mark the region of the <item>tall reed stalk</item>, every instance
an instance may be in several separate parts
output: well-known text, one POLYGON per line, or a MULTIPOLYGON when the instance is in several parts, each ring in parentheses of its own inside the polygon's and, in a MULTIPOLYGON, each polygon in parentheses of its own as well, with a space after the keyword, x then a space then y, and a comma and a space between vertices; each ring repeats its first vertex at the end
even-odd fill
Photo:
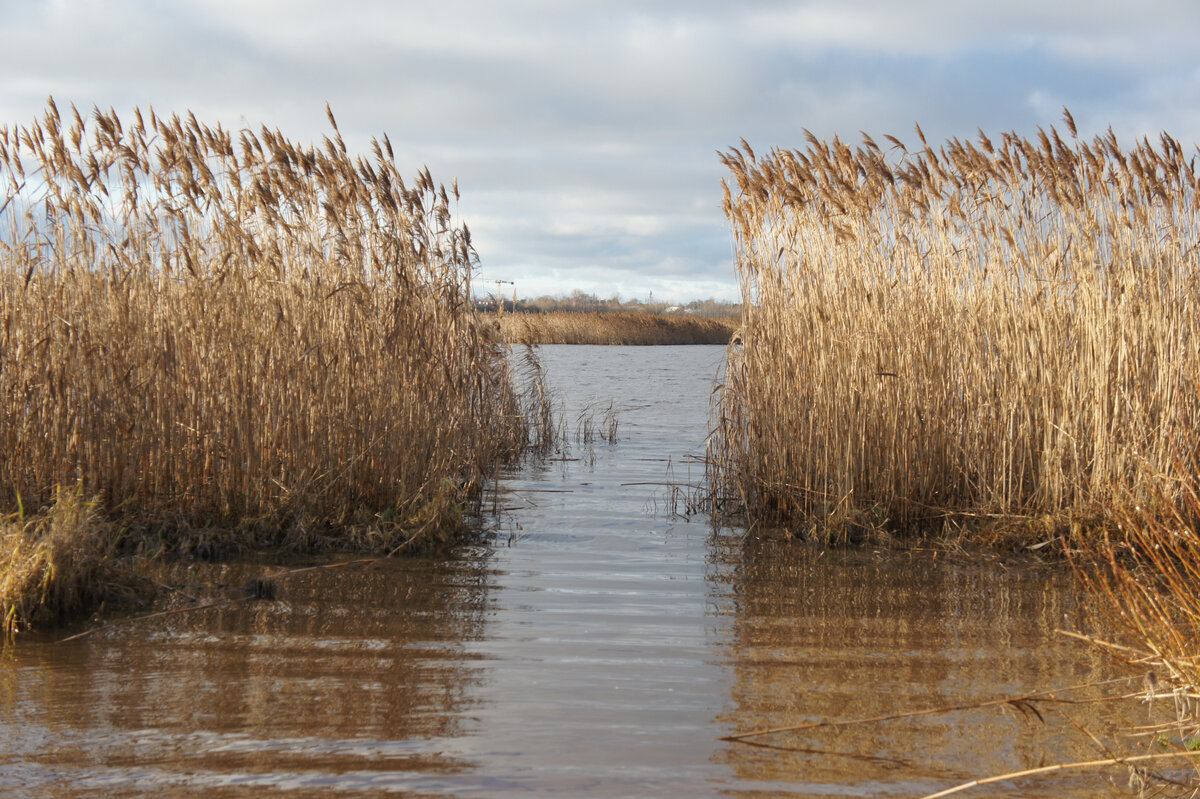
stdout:
POLYGON ((743 294, 743 345, 732 352, 714 440, 714 491, 739 498, 754 518, 810 525, 839 536, 846 521, 909 528, 974 525, 1041 536, 1050 528, 1112 524, 1111 508, 1173 493, 1181 463, 1193 463, 1200 403, 1192 386, 1198 359, 1200 194, 1194 156, 1167 133, 1124 150, 1112 132, 1085 141, 1066 112, 1067 140, 1054 127, 1030 140, 1009 132, 995 143, 981 132, 976 142, 953 139, 934 150, 917 127, 922 146, 911 151, 890 135, 885 149, 864 133, 861 147, 809 138, 805 150, 776 150, 761 159, 745 143, 721 155, 733 178, 724 191, 743 294))
MULTIPOLYGON (((1122 512, 1119 533, 1091 543, 1077 569, 1095 599, 1109 626, 1127 634, 1139 651, 1125 650, 1129 661, 1138 660, 1143 668, 1160 668, 1164 686, 1183 687, 1194 695, 1200 687, 1200 648, 1197 644, 1197 634, 1200 630, 1200 533, 1200 480, 1189 478, 1179 485, 1171 498, 1162 493, 1151 506, 1134 506, 1122 512)), ((1188 708, 1188 721, 1200 732, 1200 714, 1193 702, 1188 708)), ((1200 464, 1192 464, 1192 470, 1200 469, 1200 464)))
POLYGON ((331 112, 332 135, 317 145, 301 146, 268 129, 234 132, 201 123, 194 115, 163 117, 150 110, 123 121, 113 112, 61 113, 51 98, 43 116, 27 126, 0 126, 0 511, 16 524, 72 488, 126 532, 224 528, 240 540, 309 548, 320 542, 388 549, 419 533, 453 528, 462 502, 501 461, 520 451, 528 432, 503 351, 479 322, 470 302, 470 277, 477 260, 467 225, 455 222, 452 199, 424 168, 410 183, 400 176, 388 138, 373 141, 371 158, 350 155, 331 112))

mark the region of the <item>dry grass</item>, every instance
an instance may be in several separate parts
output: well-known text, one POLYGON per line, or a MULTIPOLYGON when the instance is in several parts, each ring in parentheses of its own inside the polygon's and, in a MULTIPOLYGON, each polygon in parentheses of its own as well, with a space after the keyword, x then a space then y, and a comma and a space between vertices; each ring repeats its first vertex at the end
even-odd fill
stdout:
POLYGON ((695 344, 726 344, 738 324, 736 320, 707 318, 684 315, 664 315, 641 312, 615 312, 593 313, 552 312, 543 314, 509 314, 489 317, 499 324, 503 340, 510 343, 529 342, 541 344, 658 345, 695 344))
MULTIPOLYGON (((1148 503, 1121 507, 1117 532, 1089 542, 1087 548, 1076 561, 1076 569, 1094 597, 1107 625, 1127 635, 1134 647, 1119 650, 1123 658, 1144 670, 1155 670, 1160 692, 1184 689, 1192 700, 1200 698, 1200 652, 1196 646, 1200 629, 1200 521, 1200 463, 1193 461, 1189 466, 1178 469, 1192 474, 1167 490, 1165 486, 1148 503)), ((1200 741, 1200 714, 1194 700, 1185 707, 1193 737, 1200 741)))
POLYGON ((62 491, 49 509, 28 519, 19 511, 0 520, 0 608, 4 638, 11 638, 23 625, 52 623, 71 618, 101 602, 135 596, 144 585, 133 572, 119 563, 113 556, 118 539, 112 523, 101 515, 98 502, 86 500, 78 490, 62 491))
POLYGON ((865 135, 860 147, 810 138, 806 151, 774 151, 762 159, 744 144, 722 156, 734 179, 725 192, 743 290, 743 345, 732 352, 714 441, 714 492, 738 497, 753 517, 806 526, 836 538, 856 524, 907 530, 952 527, 1027 541, 1115 526, 1119 509, 1174 496, 1183 474, 1177 464, 1194 462, 1200 401, 1191 383, 1197 364, 1197 242, 1200 226, 1197 174, 1179 142, 1166 135, 1124 150, 1111 132, 1088 141, 1078 137, 1067 113, 1068 140, 1052 128, 1030 141, 1010 132, 994 143, 981 133, 977 142, 951 140, 936 150, 925 143, 911 152, 891 136, 886 151, 865 135))
MULTIPOLYGON (((463 505, 501 460, 518 454, 529 434, 503 348, 484 333, 470 302, 470 276, 476 260, 467 226, 455 222, 452 197, 423 169, 410 184, 400 176, 387 139, 373 142, 373 157, 351 157, 330 113, 333 133, 317 146, 302 147, 267 129, 234 133, 187 118, 134 111, 132 122, 104 112, 60 114, 52 99, 43 117, 24 127, 0 127, 0 513, 55 516, 64 491, 86 497, 101 523, 97 555, 138 548, 202 550, 216 546, 350 546, 384 550, 456 529, 463 505)), ((6 527, 5 573, 45 536, 12 532, 40 528, 26 521, 6 527)), ((3 596, 5 612, 32 618, 20 590, 3 596)), ((72 536, 54 534, 56 552, 72 536)))
MULTIPOLYGON (((1124 642, 1089 640, 1143 676, 1147 703, 1161 710, 1149 723, 1127 731, 1127 736, 1149 752, 1175 752, 1192 756, 1191 771, 1184 779, 1194 787, 1200 779, 1200 684, 1200 548, 1200 478, 1200 464, 1194 461, 1178 470, 1192 475, 1150 499, 1148 504, 1121 507, 1117 532, 1089 542, 1075 560, 1076 571, 1089 590, 1103 626, 1124 637, 1124 642)), ((1161 781, 1131 767, 1131 783, 1139 788, 1139 795, 1151 795, 1161 781)))

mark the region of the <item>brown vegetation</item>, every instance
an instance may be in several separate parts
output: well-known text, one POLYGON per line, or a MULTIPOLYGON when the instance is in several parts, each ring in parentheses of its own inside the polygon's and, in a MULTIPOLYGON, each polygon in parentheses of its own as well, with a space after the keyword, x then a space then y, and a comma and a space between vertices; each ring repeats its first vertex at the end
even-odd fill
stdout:
POLYGON ((499 325, 501 338, 508 343, 527 342, 537 344, 667 345, 684 344, 727 344, 739 321, 725 318, 706 318, 683 314, 654 314, 643 312, 615 312, 593 313, 554 312, 542 314, 508 314, 488 317, 499 325))
MULTIPOLYGON (((1105 625, 1127 637, 1124 642, 1091 641, 1144 675, 1144 685, 1148 702, 1156 697, 1167 710, 1165 721, 1139 727, 1132 736, 1149 751, 1200 752, 1200 710, 1195 701, 1200 695, 1200 648, 1196 645, 1200 622, 1200 505, 1200 463, 1193 462, 1185 469, 1192 474, 1169 492, 1162 490, 1145 504, 1124 508, 1117 533, 1089 542, 1077 561, 1077 571, 1095 599, 1105 625)), ((1200 754, 1193 754, 1191 782, 1200 781, 1200 754)))
POLYGON ((1056 548, 1070 555, 1107 625, 1128 634, 1120 643, 1084 637, 1142 672, 1146 702, 1167 708, 1170 718, 1128 731, 1139 752, 1053 768, 1125 763, 1135 787, 1194 787, 1200 743, 1200 654, 1195 646, 1200 625, 1200 343, 1197 238, 1200 233, 1200 176, 1179 142, 1165 134, 1124 150, 1111 131, 1087 142, 1066 113, 1067 140, 1053 127, 1030 141, 1012 132, 994 142, 981 132, 977 142, 952 140, 935 150, 924 141, 912 152, 890 135, 886 151, 865 134, 860 147, 809 138, 808 149, 758 156, 744 143, 723 156, 734 178, 726 196, 743 290, 743 326, 731 350, 712 444, 712 496, 737 503, 754 519, 794 526, 831 541, 876 532, 953 532, 972 540, 1056 548), (1142 765, 1160 758, 1192 758, 1192 775, 1166 778, 1142 765))
MULTIPOLYGON (((0 127, 0 513, 8 513, 0 562, 5 577, 0 597, 10 625, 31 618, 30 592, 56 596, 92 561, 119 552, 181 551, 202 554, 254 545, 394 549, 415 539, 458 529, 463 504, 502 460, 518 454, 529 434, 503 348, 482 333, 468 293, 475 257, 467 226, 454 224, 452 200, 424 169, 409 185, 397 170, 387 138, 373 142, 373 158, 350 157, 338 129, 318 147, 300 147, 271 130, 231 132, 202 124, 194 116, 166 118, 136 110, 131 124, 96 109, 86 120, 74 108, 62 115, 51 100, 44 116, 27 127, 0 127), (68 536, 54 519, 86 504, 87 532, 68 536), (78 562, 66 568, 61 549, 79 548, 78 562)), ((74 600, 63 595, 57 609, 72 610, 74 600)))
MULTIPOLYGON (((506 299, 503 303, 505 314, 513 311, 547 313, 555 312, 610 313, 614 312, 664 314, 686 313, 691 316, 710 318, 736 318, 740 316, 740 304, 713 298, 677 303, 647 299, 632 298, 622 299, 619 294, 604 298, 577 289, 559 296, 542 295, 535 298, 524 298, 514 303, 506 299)), ((491 311, 497 310, 496 293, 491 293, 485 301, 491 311)), ((488 285, 485 279, 481 284, 488 285)))
POLYGON ((952 140, 935 150, 924 141, 913 152, 889 135, 887 151, 866 135, 860 147, 809 138, 809 148, 757 157, 746 144, 723 155, 734 181, 725 194, 743 288, 744 345, 731 354, 716 436, 714 491, 738 498, 753 517, 804 526, 836 539, 863 525, 893 529, 965 528, 1033 540, 1115 526, 1123 507, 1155 508, 1155 497, 1174 498, 1195 448, 1200 402, 1192 383, 1198 373, 1196 239, 1200 224, 1200 182, 1180 143, 1168 136, 1124 150, 1111 132, 1090 141, 1079 139, 1069 113, 1067 141, 1053 128, 1030 141, 1010 132, 997 142, 952 140))

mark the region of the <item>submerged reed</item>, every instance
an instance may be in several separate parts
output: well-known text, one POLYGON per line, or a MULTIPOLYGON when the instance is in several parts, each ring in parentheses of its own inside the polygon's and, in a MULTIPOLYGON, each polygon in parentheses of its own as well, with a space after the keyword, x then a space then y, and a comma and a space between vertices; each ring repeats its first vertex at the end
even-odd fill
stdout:
MULTIPOLYGON (((1126 658, 1146 669, 1157 669, 1163 680, 1160 689, 1184 688, 1194 700, 1200 685, 1200 653, 1196 644, 1200 625, 1200 543, 1197 526, 1200 521, 1200 481, 1187 478, 1171 498, 1161 494, 1152 506, 1129 508, 1122 514, 1119 533, 1093 543, 1076 567, 1109 625, 1126 634, 1138 650, 1125 649, 1126 658)), ((1187 709, 1188 721, 1200 738, 1200 710, 1192 702, 1187 709)))
POLYGON ((1148 504, 1128 506, 1118 510, 1119 528, 1114 532, 1083 543, 1083 550, 1073 558, 1076 572, 1089 592, 1101 626, 1120 638, 1119 642, 1083 637, 1142 677, 1148 711, 1146 722, 1126 731, 1126 736, 1148 753, 1174 753, 1191 758, 1190 773, 1183 777, 1177 772, 1168 779, 1130 764, 1130 782, 1140 796, 1151 795, 1163 785, 1196 784, 1200 776, 1200 648, 1197 644, 1200 627, 1200 573, 1200 461, 1180 465, 1176 471, 1189 475, 1167 489, 1165 484, 1148 504))
POLYGON ((808 525, 836 538, 859 523, 898 529, 971 527, 1044 539, 1050 533, 1113 525, 1117 508, 1175 494, 1181 463, 1193 463, 1200 403, 1196 390, 1200 182, 1181 144, 1166 134, 1123 150, 1112 131, 1088 141, 1078 137, 1068 111, 1066 140, 1053 127, 1030 141, 1010 132, 995 143, 981 132, 977 142, 951 140, 935 150, 924 141, 912 152, 890 135, 886 151, 865 133, 860 147, 808 138, 808 149, 757 155, 744 143, 721 156, 733 177, 725 199, 743 292, 743 331, 731 355, 714 437, 714 494, 737 497, 754 518, 808 525))
MULTIPOLYGON (((26 127, 0 127, 0 513, 23 514, 52 508, 65 494, 87 496, 111 539, 106 550, 159 547, 199 550, 215 545, 351 546, 386 550, 455 527, 463 504, 502 460, 519 453, 529 433, 503 349, 487 334, 471 306, 470 277, 477 260, 467 225, 455 223, 452 197, 423 169, 410 184, 398 172, 387 137, 372 142, 373 157, 351 157, 336 125, 320 145, 299 146, 272 130, 232 132, 185 117, 135 111, 130 122, 109 111, 60 113, 52 98, 43 116, 26 127)), ((6 527, 5 568, 24 546, 6 527)), ((39 539, 38 525, 21 524, 26 543, 39 539)), ((29 614, 6 595, 4 609, 29 614)))

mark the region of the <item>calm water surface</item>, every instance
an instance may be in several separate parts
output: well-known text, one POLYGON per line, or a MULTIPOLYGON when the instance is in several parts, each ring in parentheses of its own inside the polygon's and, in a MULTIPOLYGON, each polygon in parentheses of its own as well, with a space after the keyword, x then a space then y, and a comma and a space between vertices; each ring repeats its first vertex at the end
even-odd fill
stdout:
MULTIPOLYGON (((25 636, 0 668, 0 794, 16 796, 428 796, 917 796, 980 776, 1099 756, 1070 720, 1110 738, 1114 732, 1096 706, 1039 707, 1045 718, 991 708, 763 737, 775 749, 718 740, 733 732, 934 708, 1121 676, 1090 651, 1054 633, 1084 623, 1068 576, 1035 564, 921 552, 830 551, 736 530, 714 532, 703 517, 683 518, 664 483, 699 483, 703 470, 687 457, 704 451, 709 394, 724 351, 718 347, 546 347, 543 356, 573 438, 581 410, 615 405, 620 423, 618 444, 575 442, 556 460, 505 476, 485 540, 448 561, 409 558, 302 573, 282 579, 279 597, 119 625, 74 642, 25 636)), ((1077 773, 974 789, 963 796, 1126 796, 1119 771, 1077 773)), ((235 585, 272 565, 207 565, 206 579, 235 585)))

